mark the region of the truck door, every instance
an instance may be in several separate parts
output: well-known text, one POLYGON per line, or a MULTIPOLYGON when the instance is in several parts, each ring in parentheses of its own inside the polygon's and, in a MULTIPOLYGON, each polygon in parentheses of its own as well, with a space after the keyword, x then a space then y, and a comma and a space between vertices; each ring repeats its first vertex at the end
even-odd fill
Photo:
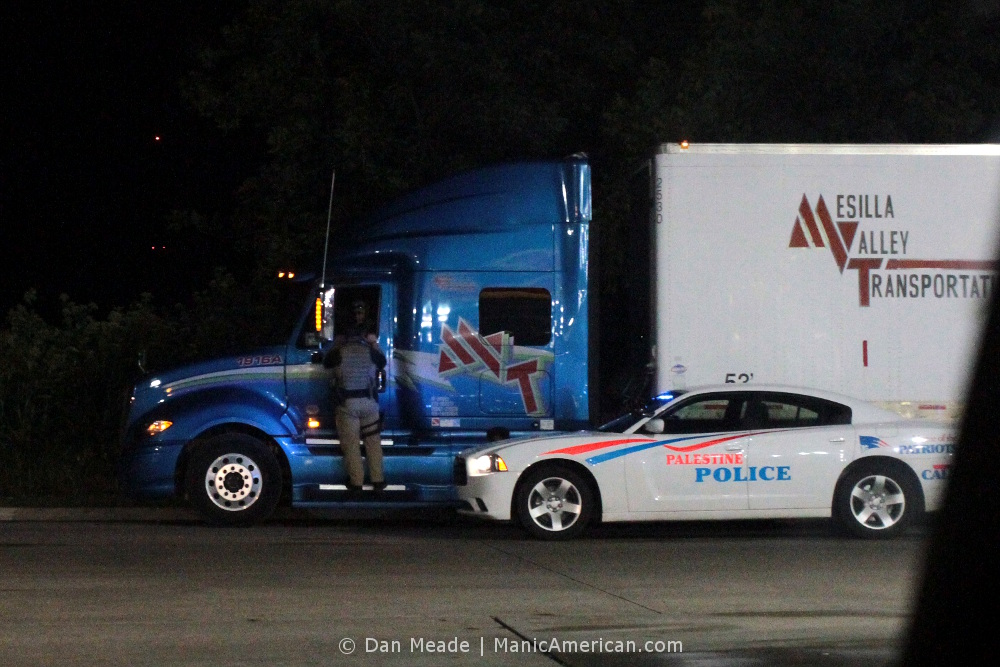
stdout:
POLYGON ((747 510, 747 475, 745 454, 750 438, 743 432, 741 418, 746 401, 747 392, 720 392, 693 396, 662 414, 664 431, 648 434, 664 440, 664 446, 639 451, 626 457, 626 474, 630 511, 641 512, 714 511, 747 510))
POLYGON ((750 509, 829 508, 833 489, 855 440, 854 428, 850 424, 851 411, 848 407, 818 398, 794 394, 768 392, 756 395, 759 407, 750 408, 761 412, 761 428, 750 440, 747 456, 750 471, 748 484, 750 509))
POLYGON ((538 430, 540 421, 553 416, 553 363, 555 346, 553 280, 550 272, 437 272, 426 274, 416 301, 418 309, 417 333, 409 350, 399 350, 401 381, 407 381, 419 401, 412 412, 416 427, 440 433, 459 430, 484 433, 496 426, 511 431, 538 430))
POLYGON ((486 287, 479 292, 479 330, 498 339, 497 349, 504 350, 503 342, 505 338, 512 343, 509 352, 485 358, 485 368, 479 372, 479 406, 483 414, 517 416, 528 415, 533 418, 552 416, 552 379, 550 369, 549 355, 544 356, 538 351, 552 348, 552 316, 551 279, 541 281, 545 287, 486 287))
POLYGON ((308 315, 297 342, 289 348, 286 375, 288 415, 303 436, 313 464, 302 468, 312 471, 306 477, 297 479, 295 484, 319 484, 325 486, 343 483, 347 473, 343 468, 329 382, 331 373, 319 361, 332 342, 333 337, 351 321, 350 305, 358 299, 366 302, 379 343, 389 362, 379 398, 380 409, 383 415, 382 442, 386 477, 394 483, 408 483, 420 481, 414 477, 414 471, 424 470, 421 465, 409 465, 415 452, 407 451, 408 457, 395 456, 393 447, 406 437, 400 432, 395 383, 388 380, 393 371, 393 348, 396 318, 395 285, 387 281, 373 281, 364 283, 336 284, 317 297, 322 301, 322 315, 308 315))

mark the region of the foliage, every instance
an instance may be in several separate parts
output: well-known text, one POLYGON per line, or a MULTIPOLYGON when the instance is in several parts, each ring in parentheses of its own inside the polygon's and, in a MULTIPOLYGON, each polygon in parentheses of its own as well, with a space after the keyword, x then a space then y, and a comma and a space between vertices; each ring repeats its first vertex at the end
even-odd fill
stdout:
POLYGON ((625 93, 645 43, 660 39, 664 28, 651 32, 640 2, 608 1, 538 3, 522 0, 501 3, 482 0, 394 2, 361 2, 357 0, 254 0, 245 14, 225 30, 220 44, 204 51, 201 64, 186 82, 186 91, 199 110, 227 129, 250 127, 267 137, 268 157, 259 175, 245 183, 243 203, 232 220, 232 238, 252 243, 262 265, 300 264, 315 259, 322 245, 331 169, 336 168, 337 180, 333 220, 335 233, 348 231, 360 216, 401 192, 452 172, 486 163, 599 151, 602 105, 610 93, 625 93))
POLYGON ((78 305, 62 295, 58 320, 50 323, 40 314, 35 293, 29 293, 23 303, 11 309, 0 332, 0 354, 6 363, 0 365, 0 499, 38 502, 48 498, 66 502, 110 502, 115 492, 115 466, 131 388, 141 375, 139 360, 150 371, 286 337, 289 329, 277 333, 270 327, 261 325, 262 312, 274 312, 272 305, 249 296, 251 290, 237 284, 230 274, 219 272, 207 289, 195 295, 192 305, 165 312, 156 311, 148 294, 128 308, 115 309, 101 319, 95 305, 78 305))
POLYGON ((932 143, 980 141, 999 109, 995 14, 979 10, 980 3, 940 3, 891 0, 876 3, 845 0, 823 3, 803 3, 792 0, 767 0, 751 5, 733 0, 708 0, 704 5, 699 37, 680 68, 656 55, 647 61, 634 98, 616 100, 611 116, 618 140, 634 154, 670 137, 702 142, 932 143))
POLYGON ((12 309, 0 334, 0 353, 6 361, 0 368, 0 497, 14 498, 56 496, 73 497, 90 494, 111 494, 117 438, 139 349, 149 343, 156 346, 149 351, 154 355, 174 346, 163 319, 152 312, 146 299, 126 310, 114 310, 104 321, 95 319, 93 306, 80 306, 62 297, 61 322, 50 325, 33 309, 34 295, 29 293, 24 303, 12 309))

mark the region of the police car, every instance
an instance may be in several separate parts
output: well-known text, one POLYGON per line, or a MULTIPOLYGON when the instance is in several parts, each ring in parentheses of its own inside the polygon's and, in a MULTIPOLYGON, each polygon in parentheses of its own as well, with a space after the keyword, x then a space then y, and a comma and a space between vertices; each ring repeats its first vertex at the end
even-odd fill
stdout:
POLYGON ((509 440, 461 453, 456 465, 462 513, 499 520, 516 519, 530 534, 543 539, 570 539, 597 521, 692 520, 765 518, 834 517, 843 528, 859 537, 882 538, 897 535, 922 513, 939 507, 956 447, 954 424, 906 418, 868 403, 837 394, 794 387, 729 384, 661 395, 641 410, 623 416, 592 432, 509 440))

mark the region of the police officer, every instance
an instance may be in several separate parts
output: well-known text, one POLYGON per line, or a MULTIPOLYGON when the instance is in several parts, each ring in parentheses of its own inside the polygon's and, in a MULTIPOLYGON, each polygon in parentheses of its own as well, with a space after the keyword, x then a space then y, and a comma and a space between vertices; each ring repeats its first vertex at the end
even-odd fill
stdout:
POLYGON ((386 365, 386 357, 379 347, 377 338, 367 318, 367 306, 364 301, 355 301, 352 305, 353 322, 345 334, 336 336, 334 344, 324 359, 324 366, 333 369, 332 392, 336 404, 335 415, 336 425, 349 478, 347 485, 349 490, 356 491, 363 489, 364 477, 360 448, 363 439, 370 481, 378 492, 385 488, 381 442, 379 405, 377 401, 378 374, 386 365))

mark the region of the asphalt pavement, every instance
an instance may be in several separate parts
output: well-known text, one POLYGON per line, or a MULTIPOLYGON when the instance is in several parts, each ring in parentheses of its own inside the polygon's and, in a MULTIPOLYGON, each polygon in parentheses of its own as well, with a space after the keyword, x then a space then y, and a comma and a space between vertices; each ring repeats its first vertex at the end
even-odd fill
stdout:
POLYGON ((363 518, 360 512, 284 511, 251 530, 217 530, 203 524, 195 512, 182 508, 123 507, 119 508, 0 508, 0 665, 14 667, 43 664, 143 666, 239 664, 250 665, 565 665, 692 666, 778 665, 867 666, 891 664, 906 629, 926 536, 919 530, 890 542, 852 540, 832 534, 827 521, 669 522, 600 525, 580 539, 563 543, 532 540, 515 526, 444 516, 396 513, 400 520, 363 518))

